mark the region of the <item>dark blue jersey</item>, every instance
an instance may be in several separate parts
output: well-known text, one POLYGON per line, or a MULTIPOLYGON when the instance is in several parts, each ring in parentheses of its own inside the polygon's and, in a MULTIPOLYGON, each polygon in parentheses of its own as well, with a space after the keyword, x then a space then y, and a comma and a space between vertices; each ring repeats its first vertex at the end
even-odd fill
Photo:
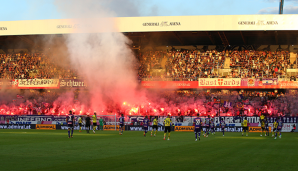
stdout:
POLYGON ((143 121, 143 125, 144 127, 148 127, 149 121, 149 120, 145 118, 143 121))
POLYGON ((69 114, 67 117, 67 124, 69 125, 73 124, 74 116, 75 115, 69 114))
POLYGON ((214 128, 214 122, 212 120, 210 123, 210 127, 213 128, 214 128))
POLYGON ((283 124, 281 119, 280 119, 278 120, 277 121, 277 129, 282 129, 282 126, 283 124))
POLYGON ((210 126, 210 118, 206 118, 205 121, 206 126, 210 126))
POLYGON ((222 121, 220 122, 221 128, 225 128, 225 121, 222 121))
POLYGON ((194 119, 193 121, 195 125, 195 128, 200 128, 201 126, 201 118, 197 118, 199 117, 195 118, 194 119))
POLYGON ((121 116, 119 119, 120 124, 122 124, 123 126, 124 122, 124 117, 121 116))

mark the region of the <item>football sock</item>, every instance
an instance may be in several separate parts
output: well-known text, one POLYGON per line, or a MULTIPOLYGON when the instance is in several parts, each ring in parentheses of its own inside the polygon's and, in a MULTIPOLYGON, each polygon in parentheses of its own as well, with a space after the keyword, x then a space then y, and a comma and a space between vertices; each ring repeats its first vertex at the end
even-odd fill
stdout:
POLYGON ((199 138, 201 133, 202 132, 199 132, 199 138))
POLYGON ((157 129, 155 132, 155 136, 157 133, 157 129))
POLYGON ((71 135, 72 137, 73 134, 73 130, 72 128, 71 135))
POLYGON ((224 132, 223 130, 223 134, 224 136, 224 132))
POLYGON ((68 137, 70 137, 70 131, 68 131, 68 137))
POLYGON ((195 137, 197 140, 197 133, 195 133, 195 137))
POLYGON ((164 133, 164 137, 166 137, 166 133, 164 133))
POLYGON ((170 138, 170 133, 168 133, 168 138, 170 138))
POLYGON ((81 131, 81 127, 79 127, 79 131, 81 131))

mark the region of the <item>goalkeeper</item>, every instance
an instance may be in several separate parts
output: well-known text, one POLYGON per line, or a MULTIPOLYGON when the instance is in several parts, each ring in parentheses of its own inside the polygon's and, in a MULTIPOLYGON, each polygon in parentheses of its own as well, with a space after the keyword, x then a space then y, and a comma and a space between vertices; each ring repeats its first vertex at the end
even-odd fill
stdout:
POLYGON ((104 121, 103 121, 102 117, 100 117, 99 122, 99 130, 103 130, 104 121))

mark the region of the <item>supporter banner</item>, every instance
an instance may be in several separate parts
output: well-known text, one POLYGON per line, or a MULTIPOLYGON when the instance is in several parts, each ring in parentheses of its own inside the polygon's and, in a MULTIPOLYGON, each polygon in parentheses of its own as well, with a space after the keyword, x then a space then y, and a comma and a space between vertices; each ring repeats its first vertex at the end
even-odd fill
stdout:
MULTIPOLYGON (((113 130, 111 131, 115 130, 115 125, 104 125, 103 129, 106 130, 113 130)), ((119 130, 120 128, 120 126, 118 125, 116 125, 116 130, 119 130)))
POLYGON ((13 84, 14 84, 13 80, 7 80, 1 79, 0 82, 0 89, 4 88, 7 89, 11 89, 13 84))
POLYGON ((199 87, 219 88, 230 87, 240 87, 241 85, 241 78, 200 78, 199 81, 199 87))
POLYGON ((86 81, 79 79, 60 79, 60 88, 83 88, 87 87, 86 81))
POLYGON ((298 81, 280 81, 279 84, 280 88, 292 88, 297 89, 298 87, 298 81))
POLYGON ((13 84, 12 86, 16 88, 23 89, 58 89, 59 87, 59 80, 57 79, 15 79, 14 81, 13 79, 13 84))
POLYGON ((198 88, 218 89, 216 88, 224 89, 235 89, 233 88, 242 89, 285 89, 289 88, 298 89, 298 81, 279 81, 276 79, 268 79, 261 81, 258 80, 260 79, 242 79, 234 78, 236 79, 216 78, 201 78, 200 77, 198 85, 196 81, 142 81, 141 84, 144 88, 166 88, 171 89, 169 88, 177 89, 198 88))
POLYGON ((241 79, 241 86, 259 86, 259 79, 252 78, 249 78, 245 79, 241 79))
POLYGON ((141 84, 143 87, 148 88, 163 88, 172 89, 185 88, 183 89, 192 88, 198 88, 197 81, 142 81, 141 84))
POLYGON ((21 124, 17 125, 13 124, 0 124, 0 129, 35 129, 35 125, 33 124, 21 124))
POLYGON ((45 130, 56 130, 56 125, 52 124, 36 124, 36 129, 45 130))
MULTIPOLYGON (((249 132, 262 132, 262 131, 261 127, 249 127, 249 132)), ((269 127, 269 132, 271 132, 271 127, 269 127)))
POLYGON ((278 85, 278 79, 276 78, 268 79, 267 77, 266 79, 262 79, 262 81, 260 83, 261 87, 263 85, 278 85))

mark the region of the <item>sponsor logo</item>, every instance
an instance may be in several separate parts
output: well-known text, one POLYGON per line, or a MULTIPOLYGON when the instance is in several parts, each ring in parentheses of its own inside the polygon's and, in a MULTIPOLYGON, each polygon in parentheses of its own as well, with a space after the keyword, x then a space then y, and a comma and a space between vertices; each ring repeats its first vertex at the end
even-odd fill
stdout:
POLYGON ((69 28, 73 28, 73 26, 71 25, 58 25, 56 26, 58 29, 69 28))
POLYGON ((238 21, 238 25, 277 25, 279 24, 278 21, 271 21, 259 20, 257 21, 238 21))
POLYGON ((174 131, 186 132, 190 132, 194 131, 194 126, 175 126, 174 131))
POLYGON ((161 23, 157 22, 153 22, 145 23, 141 24, 144 26, 158 26, 162 27, 175 26, 181 26, 181 23, 179 22, 174 22, 162 21, 161 23))
MULTIPOLYGON (((260 127, 249 127, 249 132, 262 132, 262 128, 260 127)), ((271 132, 271 127, 267 128, 269 129, 269 132, 271 132)))
POLYGON ((56 125, 52 124, 36 124, 36 129, 45 130, 56 130, 56 125))
POLYGON ((0 127, 0 129, 32 129, 31 126, 32 125, 7 125, 1 124, 0 127))
MULTIPOLYGON (((115 125, 104 125, 103 129, 106 130, 115 130, 115 125)), ((116 125, 116 130, 119 130, 120 128, 120 126, 118 125, 116 125)))
POLYGON ((240 21, 239 20, 238 25, 255 25, 255 21, 240 21))
POLYGON ((157 22, 154 22, 150 23, 143 23, 143 26, 159 26, 159 23, 157 22))
POLYGON ((7 29, 7 27, 0 27, 1 32, 2 31, 6 31, 7 29))
POLYGON ((276 21, 269 21, 261 20, 257 20, 259 21, 255 24, 258 25, 278 25, 278 22, 276 21))
POLYGON ((162 21, 160 25, 161 27, 174 26, 181 26, 181 23, 179 22, 172 22, 164 21, 163 22, 162 21))
POLYGON ((130 127, 130 131, 142 131, 144 129, 141 127, 130 127))

